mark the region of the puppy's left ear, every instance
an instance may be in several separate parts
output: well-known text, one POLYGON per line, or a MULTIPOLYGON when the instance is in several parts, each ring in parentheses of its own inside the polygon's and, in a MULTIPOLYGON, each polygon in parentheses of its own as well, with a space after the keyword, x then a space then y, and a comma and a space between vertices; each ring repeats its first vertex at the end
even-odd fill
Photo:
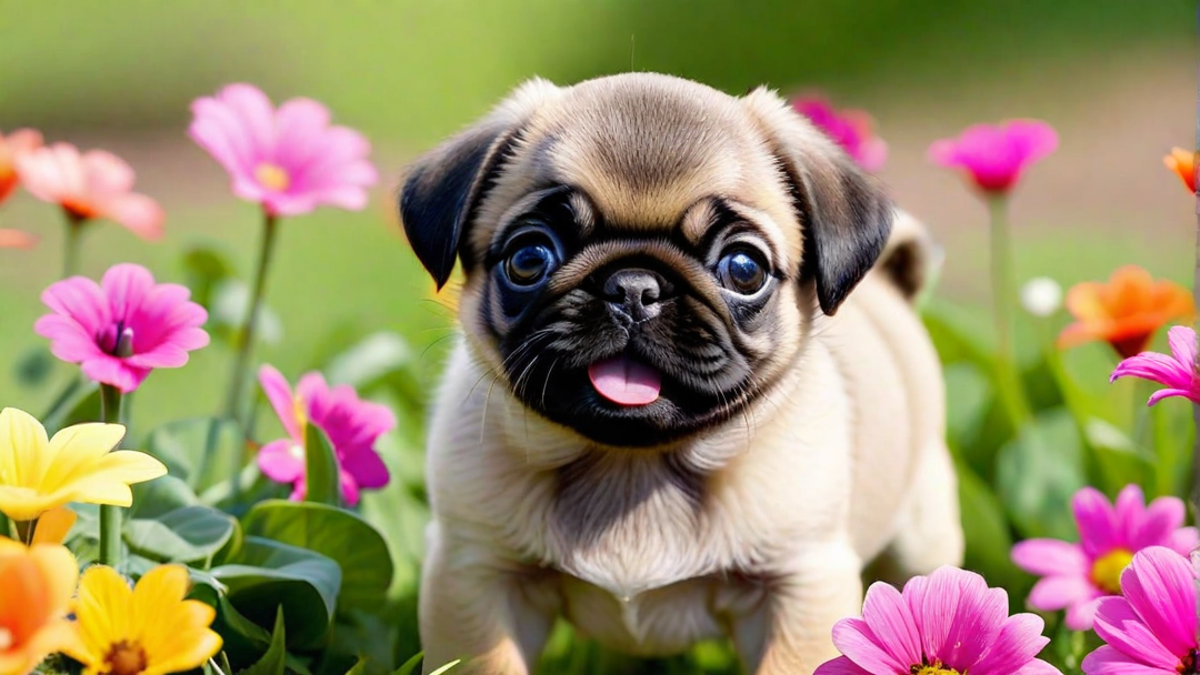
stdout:
POLYGON ((797 113, 778 94, 759 87, 744 98, 743 103, 759 123, 771 150, 778 159, 791 187, 802 224, 804 241, 801 278, 814 280, 821 310, 832 317, 847 296, 878 260, 891 231, 894 206, 874 177, 862 171, 844 151, 797 113))
POLYGON ((400 192, 399 208, 407 239, 418 259, 441 289, 451 276, 457 256, 464 252, 464 264, 469 265, 470 261, 461 247, 477 206, 518 137, 523 124, 540 102, 560 91, 554 84, 542 79, 533 79, 520 86, 504 101, 481 120, 422 156, 411 166, 400 192))

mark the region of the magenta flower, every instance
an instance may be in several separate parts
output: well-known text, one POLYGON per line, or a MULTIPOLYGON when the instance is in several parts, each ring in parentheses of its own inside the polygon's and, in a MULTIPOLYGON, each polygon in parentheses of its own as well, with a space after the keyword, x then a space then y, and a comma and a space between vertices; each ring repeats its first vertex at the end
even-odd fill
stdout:
POLYGON ((265 94, 249 84, 232 84, 219 91, 216 96, 197 99, 191 106, 194 118, 189 128, 189 136, 217 160, 232 176, 232 191, 243 199, 262 204, 270 215, 289 216, 312 212, 318 205, 326 204, 350 210, 361 210, 367 203, 367 188, 378 181, 376 169, 368 159, 371 144, 359 133, 343 126, 330 126, 330 113, 322 104, 307 98, 290 99, 276 111, 265 94))
POLYGON ((303 499, 305 492, 305 437, 307 424, 311 423, 326 433, 339 465, 341 493, 346 503, 352 506, 359 502, 359 488, 382 488, 389 482, 389 471, 374 449, 377 438, 396 426, 396 418, 386 406, 361 400, 351 386, 341 385, 330 388, 320 373, 312 372, 301 377, 294 394, 286 380, 279 371, 265 364, 259 371, 260 383, 289 437, 264 444, 258 455, 258 465, 265 475, 274 481, 293 485, 292 499, 303 499))
POLYGON ((796 97, 791 103, 794 110, 805 117, 840 146, 866 171, 878 171, 883 165, 887 156, 887 144, 874 133, 874 119, 864 111, 851 109, 836 110, 827 99, 818 94, 796 97))
POLYGON ((1147 405, 1153 405, 1165 397, 1182 396, 1200 404, 1200 375, 1197 371, 1197 335, 1191 327, 1175 326, 1168 331, 1168 340, 1172 356, 1153 352, 1144 352, 1125 359, 1117 366, 1110 378, 1110 383, 1126 375, 1160 383, 1167 388, 1152 393, 1147 405))
POLYGON ((153 369, 182 367, 188 360, 188 352, 207 346, 210 337, 201 327, 207 319, 207 312, 199 305, 189 300, 190 292, 186 287, 175 284, 156 284, 149 270, 134 264, 118 264, 106 271, 99 286, 92 279, 76 276, 52 284, 42 294, 41 299, 53 312, 36 320, 35 332, 51 340, 51 353, 64 361, 81 364, 83 373, 92 380, 115 387, 124 393, 135 391, 153 369))
POLYGON ((1038 615, 1024 613, 1008 616, 1007 593, 1001 588, 989 588, 981 575, 953 567, 941 567, 927 577, 913 577, 900 592, 884 582, 875 582, 867 592, 860 617, 842 619, 833 628, 833 642, 843 655, 819 666, 813 675, 977 675, 1061 675, 1057 669, 1036 657, 1049 640, 1041 634, 1045 623, 1038 615))
POLYGON ((1138 551, 1153 546, 1165 546, 1183 557, 1200 542, 1196 528, 1182 527, 1185 517, 1185 506, 1179 498, 1159 497, 1146 506, 1141 488, 1131 483, 1119 493, 1115 506, 1100 492, 1087 486, 1075 494, 1072 504, 1080 536, 1079 544, 1052 539, 1031 539, 1019 543, 1012 549, 1012 559, 1019 568, 1043 577, 1033 588, 1028 600, 1030 607, 1045 611, 1067 610, 1066 625, 1073 630, 1086 630, 1092 627, 1093 617, 1102 597, 1122 594, 1122 573, 1138 551))
POLYGON ((1036 120, 1012 120, 997 126, 982 124, 970 126, 954 139, 944 139, 934 142, 929 149, 929 158, 940 166, 964 171, 979 189, 987 193, 1007 193, 1019 180, 1027 167, 1054 152, 1058 144, 1058 136, 1053 127, 1044 122, 1036 120))
POLYGON ((1121 577, 1121 584, 1126 596, 1101 599, 1096 613, 1095 631, 1106 643, 1084 658, 1081 669, 1088 675, 1192 675, 1198 672, 1197 615, 1197 574, 1186 559, 1169 548, 1151 547, 1137 553, 1121 577))

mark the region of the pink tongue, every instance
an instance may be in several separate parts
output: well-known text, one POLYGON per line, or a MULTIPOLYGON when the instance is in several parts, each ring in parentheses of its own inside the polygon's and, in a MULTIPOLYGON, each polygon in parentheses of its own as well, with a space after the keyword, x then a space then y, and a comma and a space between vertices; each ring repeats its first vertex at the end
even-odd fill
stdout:
POLYGON ((660 374, 655 370, 626 356, 617 356, 591 365, 588 371, 591 382, 598 393, 612 402, 626 406, 641 406, 654 402, 659 396, 661 385, 660 374))

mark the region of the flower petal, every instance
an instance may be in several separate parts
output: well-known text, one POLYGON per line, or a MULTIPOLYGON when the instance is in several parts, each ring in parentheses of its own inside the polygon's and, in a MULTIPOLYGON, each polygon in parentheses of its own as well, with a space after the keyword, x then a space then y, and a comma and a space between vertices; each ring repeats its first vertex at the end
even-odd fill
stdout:
POLYGON ((1100 647, 1086 656, 1081 665, 1082 671, 1088 675, 1178 675, 1174 669, 1166 670, 1149 666, 1127 656, 1110 646, 1105 645, 1100 647))
POLYGON ((0 413, 0 485, 31 488, 39 485, 48 466, 50 466, 54 458, 45 429, 40 422, 24 411, 14 408, 4 408, 0 413))
POLYGON ((1197 364, 1197 335, 1192 328, 1185 326, 1174 326, 1168 330, 1168 341, 1174 359, 1182 365, 1197 364))
POLYGON ((866 594, 862 611, 863 619, 880 640, 881 645, 897 663, 912 665, 921 662, 922 655, 920 637, 915 619, 908 605, 899 591, 892 586, 881 581, 871 584, 866 594))
POLYGON ((107 218, 123 226, 144 240, 153 241, 160 239, 163 235, 163 225, 165 218, 165 213, 157 201, 143 194, 129 192, 96 200, 95 206, 99 215, 107 218))
POLYGON ((1172 533, 1182 526, 1186 516, 1186 510, 1183 501, 1175 497, 1165 496, 1156 499, 1146 508, 1142 517, 1133 530, 1129 539, 1130 548, 1135 551, 1151 546, 1169 544, 1172 533))
POLYGON ((259 381, 262 388, 278 418, 289 436, 296 441, 303 441, 298 424, 295 400, 290 386, 282 374, 272 366, 264 364, 259 370, 259 381))
POLYGON ((1036 575, 1085 575, 1088 571, 1088 561, 1079 545, 1059 540, 1042 538, 1025 540, 1014 545, 1011 554, 1013 562, 1023 570, 1036 575))
POLYGON ((247 131, 251 141, 256 148, 274 150, 276 139, 274 110, 270 101, 262 91, 249 84, 237 83, 226 86, 218 94, 218 99, 229 107, 238 117, 247 131))
POLYGON ((41 295, 41 300, 53 311, 78 323, 85 333, 94 336, 109 328, 113 321, 108 300, 100 286, 90 279, 82 277, 72 277, 50 285, 41 295))
POLYGON ((862 668, 845 656, 840 656, 824 663, 817 667, 812 675, 881 675, 878 673, 873 673, 862 668))
POLYGON ((1051 641, 1042 635, 1044 621, 1034 614, 1020 613, 1007 618, 989 649, 970 672, 974 675, 1008 675, 1020 666, 1029 662, 1051 641))
POLYGON ((1078 575, 1070 576, 1047 576, 1038 581, 1031 590, 1028 600, 1029 606, 1040 611, 1056 611, 1064 609, 1079 602, 1090 600, 1094 594, 1095 588, 1086 576, 1078 575))
POLYGON ((1186 558, 1165 547, 1151 547, 1135 554, 1133 562, 1121 575, 1121 587, 1132 608, 1168 651, 1174 654, 1182 654, 1197 646, 1196 577, 1186 558))
POLYGON ((845 618, 836 623, 832 631, 832 639, 839 651, 865 670, 872 673, 901 673, 913 664, 900 663, 884 646, 884 641, 878 637, 864 620, 857 618, 845 618))
POLYGON ((1091 487, 1086 487, 1079 490, 1072 499, 1072 506, 1079 531, 1082 549, 1091 558, 1100 557, 1122 544, 1117 530, 1116 515, 1111 504, 1103 494, 1091 487))
POLYGON ((289 439, 280 439, 265 444, 260 450, 257 456, 257 462, 264 475, 276 482, 283 483, 293 483, 303 477, 306 469, 306 465, 304 457, 293 452, 293 448, 298 446, 295 440, 289 439))
POLYGON ((1161 642, 1140 619, 1127 600, 1122 597, 1102 598, 1098 603, 1094 623, 1094 628, 1098 636, 1114 648, 1126 655, 1151 666, 1172 669, 1179 664, 1179 658, 1163 646, 1161 642))

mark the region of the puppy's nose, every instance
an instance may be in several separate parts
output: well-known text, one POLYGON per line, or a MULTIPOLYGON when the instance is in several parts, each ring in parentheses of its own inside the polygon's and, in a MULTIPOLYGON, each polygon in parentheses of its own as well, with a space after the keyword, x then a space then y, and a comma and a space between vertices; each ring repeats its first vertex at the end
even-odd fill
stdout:
POLYGON ((666 281, 659 275, 646 269, 622 269, 611 274, 605 281, 602 288, 603 296, 611 310, 623 314, 637 323, 657 316, 661 308, 659 302, 663 294, 666 281))

